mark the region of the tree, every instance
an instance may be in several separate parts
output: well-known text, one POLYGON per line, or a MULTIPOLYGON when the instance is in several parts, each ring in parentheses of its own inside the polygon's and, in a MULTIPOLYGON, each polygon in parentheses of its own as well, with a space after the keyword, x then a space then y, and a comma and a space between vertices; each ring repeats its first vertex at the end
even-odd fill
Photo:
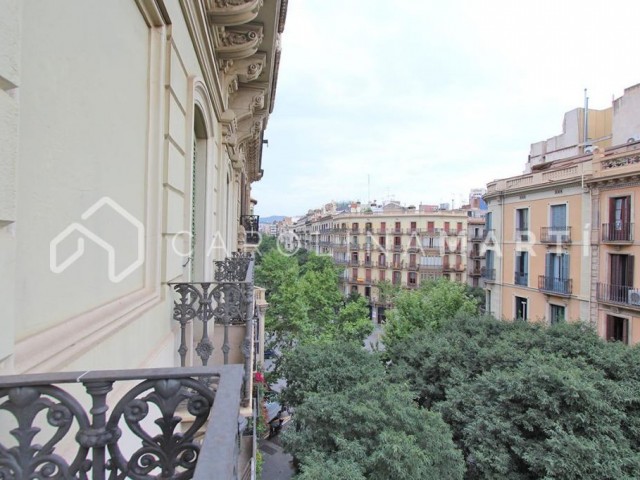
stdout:
POLYGON ((385 326, 383 341, 387 349, 395 343, 413 334, 417 330, 426 328, 437 329, 444 322, 458 315, 473 314, 477 312, 477 305, 467 294, 465 285, 442 279, 436 281, 428 282, 417 290, 404 290, 397 293, 394 298, 394 307, 387 315, 387 322, 385 326))
POLYGON ((391 378, 408 383, 421 405, 441 413, 453 430, 454 438, 463 450, 469 467, 467 478, 632 478, 640 463, 640 350, 602 341, 593 330, 582 324, 563 323, 552 327, 522 322, 505 322, 486 317, 476 318, 469 316, 446 321, 437 330, 423 329, 393 345, 386 352, 392 361, 391 378))
POLYGON ((285 357, 282 371, 288 383, 281 400, 295 407, 294 425, 283 436, 283 445, 300 463, 302 473, 299 478, 337 478, 386 480, 390 478, 401 480, 424 478, 461 479, 464 472, 462 457, 451 440, 451 433, 438 413, 418 409, 412 401, 410 392, 402 385, 390 383, 379 357, 352 343, 333 343, 299 346, 285 357), (330 464, 342 465, 347 473, 334 476, 326 472, 338 472, 330 464))
MULTIPOLYGON (((266 329, 272 340, 271 344, 281 351, 285 351, 298 344, 318 342, 330 342, 336 339, 348 340, 361 344, 374 328, 368 317, 368 309, 365 301, 346 302, 339 288, 338 281, 338 270, 330 257, 316 255, 311 252, 300 257, 283 255, 275 250, 266 254, 256 272, 256 283, 266 288, 269 305, 266 314, 266 329)), ((278 369, 279 362, 275 362, 278 369)))

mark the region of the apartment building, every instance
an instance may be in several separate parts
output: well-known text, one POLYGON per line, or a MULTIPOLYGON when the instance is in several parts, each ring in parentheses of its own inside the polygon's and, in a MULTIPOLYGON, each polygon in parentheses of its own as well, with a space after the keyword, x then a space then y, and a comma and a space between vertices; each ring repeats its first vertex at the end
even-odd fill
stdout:
POLYGON ((634 217, 640 174, 640 84, 625 90, 624 95, 614 101, 611 108, 599 111, 590 110, 586 123, 583 110, 573 111, 565 116, 565 132, 560 136, 533 145, 524 175, 497 180, 488 184, 485 198, 489 206, 486 222, 487 242, 485 278, 488 310, 498 317, 553 323, 559 321, 588 321, 596 327, 603 338, 634 344, 640 340, 640 296, 636 287, 640 278, 634 270, 634 261, 637 248, 634 217), (567 116, 578 120, 570 135, 567 129, 567 116), (586 125, 589 133, 584 135, 586 125))
POLYGON ((255 451, 238 430, 238 417, 252 417, 252 377, 260 356, 265 301, 261 291, 253 286, 248 230, 258 230, 246 217, 251 213, 251 183, 260 180, 264 129, 273 109, 280 52, 280 38, 286 19, 286 0, 213 1, 114 0, 109 2, 9 0, 2 2, 0 56, 0 346, 0 453, 1 477, 98 478, 244 478, 255 464, 255 451), (157 419, 163 434, 148 427, 157 419))
MULTIPOLYGON (((467 265, 470 252, 467 239, 469 214, 467 210, 441 210, 404 207, 397 202, 390 202, 380 207, 353 203, 347 211, 337 212, 329 206, 310 212, 297 223, 295 230, 301 246, 319 254, 330 255, 337 264, 345 268, 341 281, 345 294, 357 293, 369 299, 372 318, 382 321, 389 304, 387 300, 381 297, 377 287, 378 282, 387 282, 405 288, 416 288, 425 281, 442 277, 463 283, 468 281, 467 265)), ((480 230, 474 231, 480 239, 482 220, 477 219, 476 225, 480 230)), ((474 261, 480 262, 479 249, 474 255, 474 261)))

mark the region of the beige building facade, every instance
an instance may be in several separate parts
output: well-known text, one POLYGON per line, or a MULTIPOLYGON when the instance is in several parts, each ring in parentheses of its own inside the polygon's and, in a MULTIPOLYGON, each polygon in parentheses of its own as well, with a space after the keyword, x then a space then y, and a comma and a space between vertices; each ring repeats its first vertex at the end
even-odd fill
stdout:
MULTIPOLYGON (((244 392, 251 394, 252 369, 261 350, 259 323, 203 323, 179 321, 174 302, 180 300, 174 284, 219 284, 229 263, 216 268, 213 261, 223 261, 236 253, 252 250, 246 243, 244 218, 251 213, 251 184, 261 179, 263 134, 274 105, 282 33, 286 15, 286 0, 206 1, 137 0, 44 2, 28 0, 3 0, 0 18, 0 304, 0 385, 4 376, 71 371, 119 370, 200 365, 199 355, 212 347, 209 364, 243 363, 224 378, 242 378, 244 392), (189 354, 180 354, 184 333, 189 354)), ((246 304, 258 318, 264 316, 265 301, 259 290, 246 304)), ((237 445, 237 414, 229 438, 237 445)), ((215 478, 238 478, 230 471, 215 478)))
POLYGON ((635 248, 635 208, 637 183, 640 173, 640 136, 634 133, 635 120, 640 114, 640 87, 627 88, 623 96, 615 100, 609 109, 589 112, 589 135, 584 136, 584 111, 580 109, 565 114, 564 144, 554 140, 533 144, 525 174, 488 183, 485 198, 489 206, 486 226, 490 238, 486 243, 486 276, 487 309, 497 317, 554 323, 560 321, 584 321, 593 324, 603 338, 634 344, 640 340, 638 311, 640 295, 636 295, 637 276, 634 270, 635 248), (570 140, 566 126, 567 117, 578 119, 570 140))
MULTIPOLYGON (((413 207, 404 207, 396 202, 391 202, 380 208, 353 204, 349 211, 336 213, 330 206, 312 212, 299 220, 295 228, 298 246, 319 254, 331 256, 337 265, 344 267, 341 283, 345 294, 357 293, 369 299, 372 318, 380 321, 384 320, 385 311, 391 305, 381 296, 377 286, 381 281, 404 288, 418 288, 423 282, 443 277, 462 283, 468 282, 468 265, 470 255, 479 262, 481 257, 479 250, 474 255, 468 236, 469 211, 462 210, 422 211, 413 207)), ((476 221, 479 228, 478 237, 482 238, 481 221, 476 221)), ((478 264, 478 278, 480 269, 478 264)))

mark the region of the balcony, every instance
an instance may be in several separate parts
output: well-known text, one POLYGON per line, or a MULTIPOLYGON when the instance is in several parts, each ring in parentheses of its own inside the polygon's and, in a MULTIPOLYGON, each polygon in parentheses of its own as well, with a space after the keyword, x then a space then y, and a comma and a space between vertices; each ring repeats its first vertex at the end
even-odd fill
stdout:
POLYGON ((568 296, 572 294, 572 279, 568 279, 556 278, 551 276, 547 276, 541 275, 538 282, 538 289, 544 293, 557 295, 560 296, 568 296))
POLYGON ((235 480, 252 477, 257 453, 254 428, 244 437, 237 426, 242 407, 252 407, 253 373, 260 344, 259 331, 260 312, 258 292, 253 286, 253 261, 249 254, 235 254, 230 258, 215 263, 214 282, 170 283, 174 294, 173 319, 179 323, 180 344, 178 350, 181 367, 173 368, 70 372, 0 377, 0 403, 7 434, 0 439, 0 478, 182 478, 235 480), (199 361, 203 366, 186 367, 199 361))
POLYGON ((378 268, 381 269, 387 269, 389 265, 387 262, 378 262, 374 265, 378 268))
POLYGON ((359 262, 358 259, 353 259, 349 260, 349 266, 353 267, 357 267, 359 266, 359 262))
POLYGON ((402 245, 393 245, 393 252, 402 252, 403 250, 403 249, 402 245))
POLYGON ((442 268, 444 272, 449 272, 453 270, 453 265, 447 263, 443 263, 443 264, 442 268))
POLYGON ((458 264, 454 265, 453 270, 459 273, 464 272, 465 270, 465 265, 460 263, 461 264, 458 264))
POLYGON ((419 265, 419 271, 423 272, 432 271, 430 272, 437 271, 442 271, 443 269, 443 265, 421 265, 423 264, 419 265))
POLYGON ((0 446, 0 463, 6 478, 146 478, 238 479, 238 461, 240 453, 240 435, 238 426, 244 370, 239 364, 218 367, 177 368, 53 373, 0 377, 0 398, 7 423, 16 423, 9 432, 16 440, 0 446), (122 393, 117 402, 107 395, 114 390, 122 393), (43 413, 47 421, 47 428, 40 428, 43 413), (204 427, 205 433, 202 442, 197 438, 204 427))
POLYGON ((420 247, 416 244, 412 244, 407 247, 407 251, 410 253, 416 253, 419 251, 420 247))
POLYGON ((245 236, 245 240, 246 244, 253 245, 257 245, 260 243, 259 222, 259 215, 241 215, 240 220, 240 224, 244 229, 245 236))
POLYGON ((567 244, 571 243, 571 227, 561 226, 553 226, 549 227, 541 227, 540 242, 546 244, 567 244))
POLYGON ((359 248, 360 248, 358 243, 353 243, 353 242, 349 244, 349 249, 352 250, 359 250, 359 248))
POLYGON ((602 224, 602 243, 627 244, 633 243, 633 233, 634 223, 629 223, 616 222, 614 223, 608 223, 602 224))
POLYGON ((470 254, 470 258, 476 260, 484 259, 486 257, 486 253, 478 251, 472 250, 470 254))
POLYGON ((407 268, 411 271, 418 271, 419 267, 420 266, 416 263, 409 263, 407 268))
POLYGON ((528 273, 520 272, 515 271, 517 272, 514 272, 514 284, 517 285, 524 286, 528 286, 528 273))
POLYGON ((391 266, 391 268, 398 270, 402 269, 404 268, 404 264, 401 260, 400 262, 393 262, 391 266))
POLYGON ((612 304, 634 309, 640 309, 640 290, 631 286, 617 285, 603 283, 597 282, 597 299, 599 302, 612 304))
POLYGON ((349 264, 349 260, 345 259, 334 259, 334 263, 338 265, 345 266, 349 264))
POLYGON ((481 268, 477 267, 475 267, 468 272, 471 277, 480 277, 481 275, 481 268))
POLYGON ((468 240, 472 242, 482 242, 485 238, 484 234, 479 232, 477 233, 471 233, 473 234, 469 235, 468 240))
POLYGON ((481 270, 481 278, 488 282, 491 282, 495 281, 496 277, 496 270, 493 268, 482 267, 481 270))

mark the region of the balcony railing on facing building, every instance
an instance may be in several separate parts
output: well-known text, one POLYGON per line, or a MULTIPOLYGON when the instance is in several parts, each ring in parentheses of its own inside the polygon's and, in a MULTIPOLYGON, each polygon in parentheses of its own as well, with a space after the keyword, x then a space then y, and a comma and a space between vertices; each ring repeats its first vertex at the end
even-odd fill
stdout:
POLYGON ((609 284, 597 282, 597 300, 600 302, 616 304, 635 309, 640 309, 640 289, 634 288, 633 286, 609 284))
POLYGON ((473 268, 469 270, 469 275, 473 277, 477 277, 481 276, 481 268, 479 267, 473 267, 473 268))
POLYGON ((259 215, 241 215, 240 222, 245 231, 245 238, 247 244, 255 245, 259 244, 260 240, 259 227, 259 215))
POLYGON ((633 232, 634 224, 632 223, 614 222, 616 223, 608 223, 602 224, 602 243, 633 243, 633 232))
POLYGON ((0 478, 29 478, 152 478, 175 479, 180 478, 238 480, 239 436, 238 422, 243 378, 242 365, 229 365, 217 367, 177 368, 71 372, 8 376, 0 377, 0 400, 8 435, 0 441, 0 478), (121 392, 115 400, 108 394, 115 389, 121 392), (206 428, 203 441, 198 438, 199 431, 206 428))
POLYGON ((481 269, 481 278, 485 279, 487 281, 495 281, 496 277, 496 272, 495 268, 483 267, 481 269))
POLYGON ((524 286, 528 286, 528 274, 529 273, 516 271, 515 273, 514 271, 514 284, 517 285, 524 286))
POLYGON ((470 254, 470 258, 475 259, 483 259, 486 257, 486 253, 478 250, 472 250, 470 254))
POLYGON ((541 227, 540 242, 548 244, 566 244, 571 243, 571 227, 563 226, 552 226, 548 227, 541 227))
POLYGON ((563 278, 559 278, 552 276, 539 275, 538 288, 542 292, 566 296, 567 296, 572 294, 572 279, 563 278))

